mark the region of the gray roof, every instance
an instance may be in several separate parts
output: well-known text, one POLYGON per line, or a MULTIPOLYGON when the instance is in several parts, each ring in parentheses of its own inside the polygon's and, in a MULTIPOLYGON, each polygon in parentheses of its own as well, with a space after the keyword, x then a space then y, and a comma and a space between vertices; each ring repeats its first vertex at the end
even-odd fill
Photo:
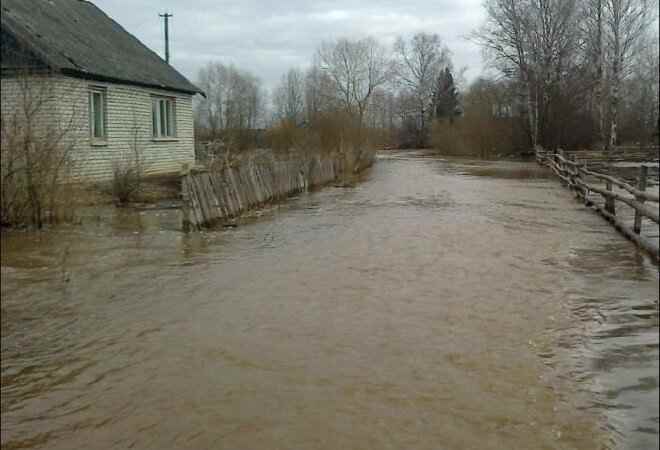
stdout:
MULTIPOLYGON (((175 69, 92 3, 84 0, 2 0, 2 11, 1 18, 3 47, 7 47, 12 43, 18 43, 26 54, 35 55, 44 64, 54 70, 68 75, 91 79, 126 83, 192 93, 203 93, 175 69)), ((15 58, 5 57, 7 53, 3 48, 2 69, 15 68, 15 58)))

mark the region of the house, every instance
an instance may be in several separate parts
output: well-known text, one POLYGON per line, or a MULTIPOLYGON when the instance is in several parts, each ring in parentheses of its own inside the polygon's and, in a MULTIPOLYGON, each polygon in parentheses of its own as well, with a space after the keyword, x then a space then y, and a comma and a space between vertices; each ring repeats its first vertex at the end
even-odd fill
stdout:
POLYGON ((194 163, 194 140, 192 102, 194 94, 203 93, 175 69, 92 3, 84 0, 2 0, 1 37, 2 46, 1 77, 3 119, 6 112, 16 110, 23 97, 25 86, 48 97, 47 107, 39 113, 36 129, 66 129, 66 142, 71 146, 79 177, 96 180, 110 179, 118 162, 138 154, 145 173, 163 174, 179 171, 183 164, 194 163))

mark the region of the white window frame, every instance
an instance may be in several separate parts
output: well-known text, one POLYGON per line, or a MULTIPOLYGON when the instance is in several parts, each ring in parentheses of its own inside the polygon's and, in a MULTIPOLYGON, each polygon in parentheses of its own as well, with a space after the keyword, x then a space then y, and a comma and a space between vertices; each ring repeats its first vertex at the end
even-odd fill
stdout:
POLYGON ((152 96, 152 133, 153 139, 158 139, 169 140, 177 138, 176 115, 176 100, 174 97, 156 96, 152 96))
POLYGON ((103 143, 107 141, 107 88, 92 86, 89 90, 89 121, 90 135, 92 142, 103 143), (96 119, 96 115, 97 111, 94 105, 94 95, 100 95, 100 108, 99 112, 100 116, 100 132, 97 134, 96 119))

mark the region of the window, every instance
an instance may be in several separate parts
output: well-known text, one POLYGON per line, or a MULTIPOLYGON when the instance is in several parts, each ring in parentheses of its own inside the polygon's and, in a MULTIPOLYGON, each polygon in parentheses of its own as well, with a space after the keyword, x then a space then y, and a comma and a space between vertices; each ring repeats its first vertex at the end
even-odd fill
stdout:
POLYGON ((101 141, 106 140, 107 136, 106 125, 107 124, 106 117, 106 90, 102 88, 92 88, 89 93, 89 108, 90 116, 89 114, 90 126, 90 135, 93 140, 99 140, 101 141))
POLYGON ((176 105, 174 99, 163 97, 154 97, 152 100, 152 133, 154 138, 171 138, 176 137, 176 105))

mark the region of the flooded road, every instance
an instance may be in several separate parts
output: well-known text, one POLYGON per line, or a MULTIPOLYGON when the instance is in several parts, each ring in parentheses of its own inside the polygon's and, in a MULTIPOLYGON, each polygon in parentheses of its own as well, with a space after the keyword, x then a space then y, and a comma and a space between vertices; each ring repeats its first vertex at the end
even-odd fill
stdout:
POLYGON ((384 155, 356 188, 329 188, 299 197, 236 228, 187 236, 177 231, 177 211, 120 212, 110 221, 88 219, 82 226, 41 234, 11 233, 2 240, 2 448, 94 449, 499 449, 652 449, 658 445, 658 269, 599 217, 583 209, 555 180, 542 178, 543 171, 531 163, 448 161, 412 153, 384 155))

